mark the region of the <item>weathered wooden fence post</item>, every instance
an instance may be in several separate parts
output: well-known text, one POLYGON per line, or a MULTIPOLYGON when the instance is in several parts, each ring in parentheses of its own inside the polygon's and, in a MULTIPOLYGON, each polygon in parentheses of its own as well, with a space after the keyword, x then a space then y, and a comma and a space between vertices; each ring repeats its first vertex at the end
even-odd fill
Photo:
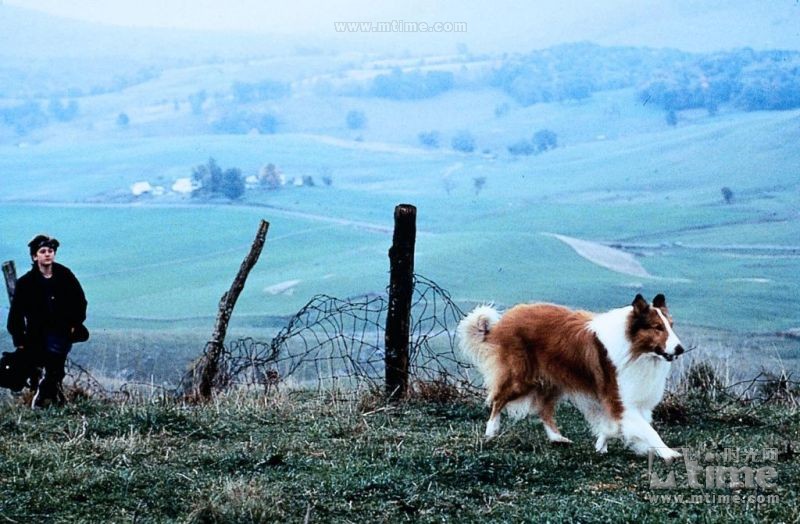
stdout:
POLYGON ((2 270, 4 275, 6 287, 10 304, 13 298, 17 281, 15 264, 13 260, 9 260, 2 263, 2 270))
POLYGON ((204 358, 197 369, 200 371, 200 380, 197 386, 197 392, 201 398, 206 399, 210 398, 219 368, 219 360, 224 348, 224 340, 226 335, 228 324, 236 302, 244 286, 250 271, 257 261, 264 246, 269 225, 267 221, 261 220, 257 234, 249 252, 243 261, 237 274, 229 290, 224 293, 219 304, 219 309, 214 328, 211 338, 207 344, 204 358))
POLYGON ((395 207, 393 243, 389 251, 390 269, 389 301, 385 334, 385 354, 386 392, 390 399, 395 400, 404 397, 408 389, 409 363, 409 340, 411 305, 414 286, 413 278, 414 272, 414 258, 416 231, 416 207, 404 203, 395 207))

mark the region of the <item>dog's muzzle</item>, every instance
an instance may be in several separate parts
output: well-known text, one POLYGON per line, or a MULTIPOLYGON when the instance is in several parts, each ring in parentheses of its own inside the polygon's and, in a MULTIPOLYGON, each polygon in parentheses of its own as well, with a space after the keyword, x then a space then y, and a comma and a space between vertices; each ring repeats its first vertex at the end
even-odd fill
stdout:
POLYGON ((677 345, 674 350, 674 354, 663 353, 659 352, 659 355, 663 357, 667 362, 671 362, 676 359, 679 355, 683 354, 685 351, 682 345, 677 345))

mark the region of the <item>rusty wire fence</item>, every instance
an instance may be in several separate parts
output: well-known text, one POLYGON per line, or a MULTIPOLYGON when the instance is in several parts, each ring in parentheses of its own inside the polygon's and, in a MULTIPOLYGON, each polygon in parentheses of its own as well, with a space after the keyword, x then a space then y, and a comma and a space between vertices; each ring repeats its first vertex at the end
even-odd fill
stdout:
MULTIPOLYGON (((318 294, 301 308, 271 340, 238 339, 225 346, 215 386, 219 390, 237 386, 259 386, 267 389, 284 384, 302 388, 320 390, 333 387, 349 390, 383 387, 385 373, 385 332, 388 298, 384 295, 368 295, 345 299, 318 294)), ((438 382, 468 391, 478 391, 477 377, 471 366, 458 357, 454 330, 464 314, 447 292, 433 281, 415 274, 410 330, 409 359, 409 374, 411 383, 438 382)))
MULTIPOLYGON (((389 302, 387 294, 373 294, 344 299, 323 295, 314 296, 269 340, 243 338, 230 341, 224 346, 214 387, 217 392, 240 387, 267 391, 283 388, 324 391, 332 388, 356 393, 368 389, 382 389, 385 384, 385 328, 389 302)), ((411 314, 409 352, 409 380, 412 387, 429 384, 449 388, 471 396, 483 396, 482 381, 477 371, 457 354, 456 326, 465 314, 447 291, 431 280, 415 274, 411 314)), ((774 373, 763 371, 751 379, 724 384, 703 360, 694 362, 675 390, 680 393, 687 387, 738 403, 779 401, 795 405, 800 397, 800 381, 790 372, 774 373)), ((171 396, 185 394, 184 384, 171 388, 152 384, 126 383, 110 388, 94 378, 87 369, 70 361, 68 368, 69 382, 92 397, 125 398, 145 390, 171 396)))

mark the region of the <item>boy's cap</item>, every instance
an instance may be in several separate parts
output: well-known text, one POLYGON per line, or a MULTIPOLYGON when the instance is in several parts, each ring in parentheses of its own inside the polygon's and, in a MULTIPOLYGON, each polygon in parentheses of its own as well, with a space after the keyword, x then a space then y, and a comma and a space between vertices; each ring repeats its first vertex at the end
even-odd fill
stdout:
POLYGON ((30 251, 31 256, 35 255, 38 250, 43 247, 49 247, 56 251, 60 244, 58 240, 52 237, 43 234, 39 234, 34 237, 28 244, 30 251))

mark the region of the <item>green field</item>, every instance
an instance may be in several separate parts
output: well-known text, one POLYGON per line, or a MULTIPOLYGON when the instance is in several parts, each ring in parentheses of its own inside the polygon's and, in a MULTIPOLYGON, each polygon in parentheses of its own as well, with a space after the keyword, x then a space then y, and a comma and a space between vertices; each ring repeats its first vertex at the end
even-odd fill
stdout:
POLYGON ((118 327, 117 321, 136 319, 169 320, 214 316, 216 301, 228 285, 262 217, 272 223, 263 258, 252 275, 237 312, 243 315, 288 315, 318 292, 343 297, 385 290, 393 206, 404 201, 418 206, 417 272, 437 281, 462 303, 493 300, 501 304, 543 299, 600 310, 626 302, 635 291, 667 293, 679 322, 740 332, 773 333, 798 327, 791 307, 797 295, 798 245, 798 157, 786 125, 799 119, 794 113, 736 115, 693 126, 609 142, 580 144, 535 157, 490 159, 444 151, 379 151, 319 142, 317 138, 295 135, 245 138, 209 136, 163 141, 155 138, 93 145, 92 155, 72 145, 8 148, 0 158, 0 169, 15 174, 5 182, 18 203, 0 203, 5 232, 0 242, 0 259, 14 259, 24 270, 24 243, 35 231, 46 231, 64 240, 59 259, 74 268, 89 290, 92 318, 100 327, 118 327), (251 171, 270 158, 288 172, 311 173, 328 165, 335 179, 332 187, 286 187, 278 191, 251 190, 240 204, 204 204, 171 198, 120 201, 107 195, 121 193, 144 172, 152 172, 151 180, 187 175, 193 159, 204 161, 197 149, 217 158, 221 165, 240 165, 251 171), (593 264, 544 232, 624 246, 654 278, 631 277, 593 264), (95 183, 99 168, 112 156, 116 177, 95 183), (723 204, 719 188, 726 184, 736 189, 733 204, 723 204), (449 194, 443 189, 442 173, 449 170, 456 185, 449 194), (488 180, 484 189, 476 196, 471 179, 479 174, 488 180), (741 148, 743 129, 755 134, 746 149, 741 148), (282 293, 270 294, 291 280, 298 283, 282 293))
POLYGON ((607 455, 596 455, 591 437, 579 414, 567 405, 558 410, 561 430, 576 442, 568 447, 548 445, 541 426, 529 419, 506 425, 500 436, 487 443, 482 436, 487 412, 478 400, 425 397, 392 406, 366 394, 358 402, 345 401, 332 392, 322 398, 289 392, 267 397, 230 393, 205 406, 191 406, 168 400, 109 402, 80 400, 66 408, 34 411, 10 401, 0 410, 0 449, 5 457, 0 463, 0 512, 8 521, 273 522, 439 522, 608 521, 791 522, 798 520, 797 477, 800 472, 797 455, 800 427, 797 411, 784 405, 746 405, 691 396, 669 402, 656 416, 655 426, 669 446, 689 448, 701 467, 700 488, 691 486, 682 459, 669 466, 656 462, 651 470, 662 480, 675 471, 675 488, 658 489, 650 481, 647 457, 637 457, 614 440, 607 455), (734 488, 725 475, 719 484, 704 485, 709 466, 771 468, 769 484, 734 488))
MULTIPOLYGON (((580 23, 543 4, 530 10, 427 5, 417 13, 469 20, 470 34, 325 35, 268 34, 111 27, 46 15, 0 2, 0 261, 14 260, 19 275, 30 268, 26 244, 38 232, 60 239, 58 261, 74 270, 87 293, 90 340, 69 353, 65 406, 31 410, 31 393, 0 390, 0 523, 5 522, 454 522, 799 522, 800 433, 800 211, 800 54, 796 27, 797 2, 729 1, 661 6, 656 17, 640 6, 591 6, 580 23), (636 294, 665 294, 686 354, 672 364, 665 400, 656 408, 653 425, 666 442, 696 462, 650 463, 615 441, 599 456, 584 420, 570 404, 558 406, 558 426, 575 444, 551 446, 537 420, 505 421, 497 439, 484 439, 487 412, 477 372, 453 354, 454 328, 463 311, 485 302, 503 309, 520 302, 548 301, 597 312, 629 304, 636 294), (412 320, 410 393, 391 404, 383 391, 386 311, 375 311, 387 293, 394 207, 404 202, 418 207, 415 270, 421 278, 412 320), (186 393, 186 373, 208 346, 219 307, 263 219, 270 223, 266 244, 233 311, 213 396, 205 403, 186 393), (213 175, 194 197, 170 189, 214 158, 226 189, 209 196, 213 175), (261 173, 282 174, 285 183, 272 190, 252 179, 261 173), (243 194, 230 198, 228 181, 251 177, 243 194), (725 483, 725 466, 745 475, 745 486, 725 483), (653 471, 661 482, 673 471, 678 482, 667 490, 654 486, 653 471), (145 181, 158 190, 135 197, 132 185, 145 181), (702 487, 688 479, 700 461, 702 487)), ((11 337, 1 329, 0 352, 12 349, 11 337)), ((9 305, 2 297, 0 319, 5 320, 9 305)))
MULTIPOLYGON (((755 337, 764 342, 753 363, 777 352, 793 368, 799 354, 797 339, 776 336, 799 328, 796 313, 800 259, 800 178, 800 111, 741 112, 725 106, 714 116, 698 110, 681 111, 677 126, 667 126, 660 110, 639 103, 634 88, 595 92, 588 100, 519 105, 501 90, 487 86, 455 89, 429 99, 395 100, 342 94, 349 83, 391 70, 393 62, 349 61, 343 58, 292 57, 171 68, 146 81, 118 91, 82 97, 76 120, 39 127, 23 138, 0 140, 1 213, 0 260, 15 260, 20 273, 27 268, 25 244, 36 232, 48 232, 63 241, 58 259, 72 268, 85 286, 90 303, 88 324, 94 335, 81 354, 110 377, 136 367, 139 378, 174 376, 201 348, 211 329, 220 296, 228 288, 262 218, 271 222, 266 247, 241 296, 231 325, 235 336, 266 337, 317 293, 344 298, 386 291, 393 206, 408 202, 418 207, 417 272, 445 288, 464 309, 488 300, 503 306, 529 301, 550 301, 599 311, 628 303, 636 293, 666 293, 680 334, 711 357, 717 343, 734 353, 755 337), (313 176, 316 187, 285 186, 278 190, 250 189, 240 201, 190 199, 176 195, 132 197, 129 186, 142 180, 168 188, 210 157, 249 176, 271 162, 289 179, 313 176), (209 120, 239 107, 231 100, 230 83, 263 81, 264 77, 293 83, 291 96, 241 105, 243 111, 277 113, 279 125, 277 134, 209 134, 209 120), (552 233, 616 247, 635 260, 651 277, 636 276, 610 269, 580 255, 552 233), (544 127, 557 132, 560 146, 546 154, 511 156, 506 147, 544 127), (465 155, 449 147, 450 137, 463 128, 475 135, 476 151, 465 155), (202 116, 191 113, 186 99, 202 87, 209 93, 202 116), (367 126, 348 130, 344 117, 351 108, 366 113, 367 126), (434 130, 441 134, 440 148, 421 148, 416 134, 434 130), (123 109, 132 119, 127 127, 114 124, 123 109), (724 202, 721 188, 730 187, 733 201, 724 202)), ((464 62, 461 74, 486 74, 487 61, 464 62)))

